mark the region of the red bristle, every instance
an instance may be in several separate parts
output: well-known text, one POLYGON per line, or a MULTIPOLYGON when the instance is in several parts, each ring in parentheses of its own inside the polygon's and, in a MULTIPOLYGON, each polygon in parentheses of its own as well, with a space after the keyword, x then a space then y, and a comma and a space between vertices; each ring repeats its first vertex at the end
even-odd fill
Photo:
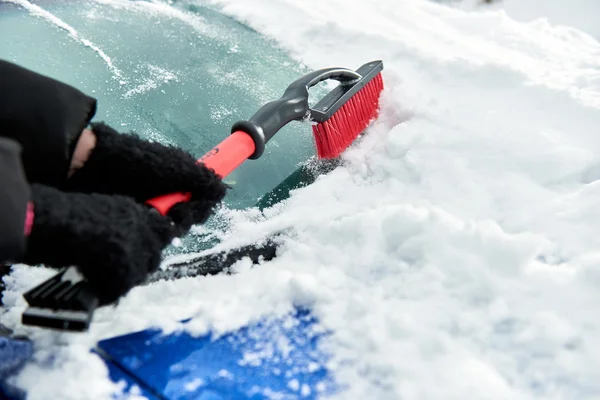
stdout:
POLYGON ((340 113, 335 113, 333 121, 331 126, 336 132, 335 138, 335 142, 332 147, 332 151, 335 152, 339 151, 338 149, 345 147, 346 143, 346 132, 349 130, 348 121, 351 117, 351 116, 346 109, 346 112, 340 113))
MULTIPOLYGON (((371 102, 362 100, 367 100, 359 96, 356 100, 357 116, 361 127, 368 121, 369 117, 368 104, 371 102)), ((369 91, 369 85, 366 85, 364 89, 364 94, 370 97, 371 95, 369 91)))
POLYGON ((354 141, 369 125, 371 121, 377 117, 379 110, 379 98, 380 94, 383 89, 383 80, 380 72, 367 84, 326 121, 313 126, 313 132, 317 150, 317 154, 319 158, 336 158, 351 145, 354 141))
MULTIPOLYGON (((360 113, 360 109, 358 95, 360 95, 360 91, 348 101, 345 105, 347 111, 345 120, 347 124, 358 124, 361 118, 360 113)), ((348 127, 344 127, 346 133, 348 127)))

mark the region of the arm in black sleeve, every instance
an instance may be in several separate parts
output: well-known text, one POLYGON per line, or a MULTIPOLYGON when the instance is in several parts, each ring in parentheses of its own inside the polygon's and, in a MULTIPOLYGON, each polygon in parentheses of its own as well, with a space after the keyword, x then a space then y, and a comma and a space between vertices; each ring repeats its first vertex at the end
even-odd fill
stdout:
POLYGON ((86 95, 77 89, 64 83, 9 62, 0 59, 0 126, 1 136, 18 141, 22 148, 21 160, 28 181, 58 187, 63 184, 67 177, 73 151, 83 129, 88 125, 96 111, 96 100, 86 95))
POLYGON ((29 187, 24 174, 20 159, 21 147, 16 141, 0 137, 0 263, 14 261, 22 255, 25 248, 25 223, 28 203, 30 195, 29 187))
POLYGON ((156 270, 160 264, 162 251, 174 237, 171 219, 159 215, 128 197, 96 194, 66 193, 51 187, 34 184, 32 188, 32 196, 36 212, 33 226, 29 237, 25 256, 22 261, 30 265, 41 264, 54 267, 76 266, 92 286, 103 304, 111 303, 126 293, 133 287, 143 282, 149 272, 156 270))

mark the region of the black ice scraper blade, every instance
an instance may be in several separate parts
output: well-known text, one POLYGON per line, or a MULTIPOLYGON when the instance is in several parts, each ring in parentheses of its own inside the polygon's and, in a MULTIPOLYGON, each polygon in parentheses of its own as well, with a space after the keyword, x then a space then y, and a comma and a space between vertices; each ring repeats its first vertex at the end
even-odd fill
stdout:
POLYGON ((24 297, 29 306, 22 315, 22 323, 26 325, 50 328, 66 331, 83 331, 87 330, 92 319, 94 311, 98 306, 98 299, 82 276, 75 267, 70 267, 63 270, 53 277, 25 293, 24 297))

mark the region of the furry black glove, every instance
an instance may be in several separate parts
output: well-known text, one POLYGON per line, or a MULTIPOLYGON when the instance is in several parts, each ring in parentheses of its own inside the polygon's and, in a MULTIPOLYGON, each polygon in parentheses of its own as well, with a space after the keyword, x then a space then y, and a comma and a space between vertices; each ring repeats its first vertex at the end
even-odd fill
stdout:
POLYGON ((180 228, 180 234, 185 232, 194 224, 205 222, 225 196, 227 187, 212 169, 208 169, 202 164, 198 164, 192 155, 178 148, 144 140, 132 134, 120 134, 108 125, 101 123, 93 123, 92 128, 97 138, 96 146, 82 168, 76 171, 67 182, 65 190, 77 192, 127 195, 142 203, 157 196, 178 192, 191 192, 191 202, 179 204, 171 209, 169 215, 180 228))
POLYGON ((41 185, 32 185, 32 194, 35 211, 35 217, 31 233, 28 239, 26 254, 22 262, 32 265, 43 264, 53 267, 76 266, 98 294, 101 304, 111 303, 127 292, 133 287, 143 282, 149 272, 155 271, 160 264, 162 251, 174 237, 173 226, 169 218, 161 216, 146 206, 138 204, 129 197, 94 194, 65 193, 53 188, 41 185))

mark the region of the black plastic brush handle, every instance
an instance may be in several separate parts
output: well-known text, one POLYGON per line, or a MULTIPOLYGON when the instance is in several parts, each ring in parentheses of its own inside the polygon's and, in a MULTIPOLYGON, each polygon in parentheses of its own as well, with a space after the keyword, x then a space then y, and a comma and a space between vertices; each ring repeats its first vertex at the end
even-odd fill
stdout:
POLYGON ((310 116, 309 97, 309 89, 321 82, 331 79, 339 81, 341 85, 351 85, 359 81, 363 77, 355 71, 344 68, 326 68, 309 73, 298 79, 288 86, 281 98, 265 104, 249 119, 236 122, 232 127, 231 132, 243 131, 251 136, 255 144, 255 151, 249 159, 258 159, 264 152, 266 143, 284 126, 294 120, 300 120, 310 116))
POLYGON ((357 93, 373 80, 383 69, 383 62, 379 59, 365 64, 360 67, 356 71, 362 78, 351 85, 340 85, 334 89, 325 96, 315 105, 311 108, 310 112, 312 121, 319 123, 325 122, 357 93))

